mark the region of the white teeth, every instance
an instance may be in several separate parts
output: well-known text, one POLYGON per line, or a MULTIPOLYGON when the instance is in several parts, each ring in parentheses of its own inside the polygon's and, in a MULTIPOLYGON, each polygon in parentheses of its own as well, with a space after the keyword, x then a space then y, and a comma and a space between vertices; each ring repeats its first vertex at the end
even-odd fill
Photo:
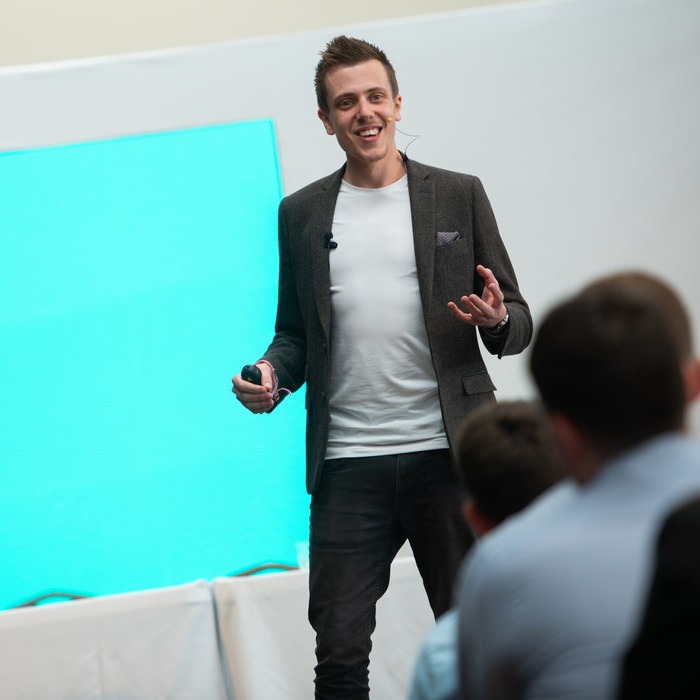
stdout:
POLYGON ((365 137, 370 136, 374 136, 378 135, 380 129, 376 128, 372 128, 374 129, 370 129, 364 130, 359 132, 360 136, 365 137))

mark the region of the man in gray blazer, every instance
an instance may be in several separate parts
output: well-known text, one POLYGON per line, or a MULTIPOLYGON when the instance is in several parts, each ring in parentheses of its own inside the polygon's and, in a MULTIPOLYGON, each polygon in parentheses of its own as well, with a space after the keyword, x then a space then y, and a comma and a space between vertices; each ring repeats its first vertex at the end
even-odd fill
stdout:
POLYGON ((488 352, 500 356, 521 352, 531 340, 532 322, 482 184, 476 177, 433 168, 410 160, 395 147, 396 122, 401 119, 401 98, 393 68, 382 50, 364 41, 340 36, 329 42, 316 69, 319 116, 328 134, 336 137, 347 158, 343 168, 282 200, 279 211, 279 297, 274 339, 257 365, 262 375, 260 386, 234 376, 233 391, 240 402, 255 414, 272 410, 286 394, 306 384, 307 432, 307 489, 311 495, 309 619, 317 634, 316 698, 369 698, 368 667, 376 603, 388 586, 391 561, 408 538, 436 617, 449 608, 456 571, 473 538, 460 515, 458 487, 449 452, 465 414, 494 398, 494 387, 481 356, 476 328, 488 352))

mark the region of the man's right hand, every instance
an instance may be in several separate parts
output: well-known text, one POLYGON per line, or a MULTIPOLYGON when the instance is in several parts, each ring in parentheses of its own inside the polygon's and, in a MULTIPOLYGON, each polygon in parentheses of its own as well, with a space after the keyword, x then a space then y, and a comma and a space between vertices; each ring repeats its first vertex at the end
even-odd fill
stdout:
POLYGON ((246 408, 256 414, 267 412, 273 407, 274 403, 272 392, 273 384, 272 376, 270 368, 266 364, 262 364, 255 365, 260 369, 262 376, 262 386, 243 380, 240 373, 231 379, 233 384, 232 391, 238 400, 246 408))

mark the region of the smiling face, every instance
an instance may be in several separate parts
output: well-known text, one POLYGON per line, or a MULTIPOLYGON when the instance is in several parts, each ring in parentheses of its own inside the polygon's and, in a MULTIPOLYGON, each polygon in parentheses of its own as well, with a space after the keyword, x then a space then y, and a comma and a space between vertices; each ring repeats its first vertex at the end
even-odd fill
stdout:
POLYGON ((388 178, 390 183, 395 174, 403 173, 403 165, 395 143, 396 121, 400 120, 401 95, 392 95, 391 85, 384 66, 377 60, 373 59, 356 64, 338 66, 328 73, 325 80, 326 94, 329 107, 327 113, 319 109, 318 113, 329 135, 335 135, 347 158, 346 180, 352 182, 355 177, 372 173, 383 181, 388 178))

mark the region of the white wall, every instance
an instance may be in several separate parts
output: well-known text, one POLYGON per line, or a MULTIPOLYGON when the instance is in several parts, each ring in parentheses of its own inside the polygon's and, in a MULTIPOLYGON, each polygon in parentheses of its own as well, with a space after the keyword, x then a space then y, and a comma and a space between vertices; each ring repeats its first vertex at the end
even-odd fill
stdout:
MULTIPOLYGON (((343 156, 315 116, 312 74, 321 46, 339 30, 358 34, 381 45, 395 63, 403 96, 401 129, 421 137, 407 148, 413 159, 479 175, 483 180, 536 322, 553 302, 592 277, 620 268, 638 267, 654 271, 674 282, 686 299, 700 330, 700 291, 698 225, 700 218, 700 90, 700 4, 695 0, 567 0, 486 8, 306 32, 192 49, 15 70, 0 70, 0 150, 271 116, 276 124, 285 191, 289 192, 339 166, 343 156)), ((490 362, 501 399, 531 393, 525 356, 490 362)), ((700 410, 694 410, 694 427, 700 428, 700 410)))
POLYGON ((365 22, 454 10, 480 5, 498 5, 512 0, 354 0, 350 2, 320 2, 316 0, 112 0, 4 0, 0 5, 0 66, 17 65, 205 44, 257 36, 270 36, 351 23, 365 22))

